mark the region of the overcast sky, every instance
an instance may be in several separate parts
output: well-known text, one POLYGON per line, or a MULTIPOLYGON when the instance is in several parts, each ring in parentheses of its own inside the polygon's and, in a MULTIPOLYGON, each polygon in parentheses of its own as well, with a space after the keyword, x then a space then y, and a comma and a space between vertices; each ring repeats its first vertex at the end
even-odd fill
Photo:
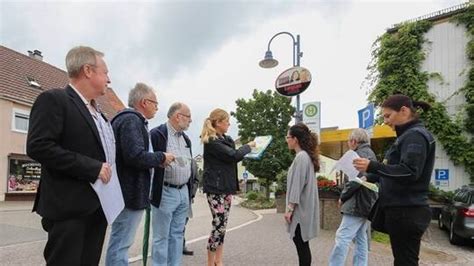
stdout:
MULTIPOLYGON (((166 121, 166 111, 173 102, 180 101, 188 104, 191 108, 193 119, 189 132, 193 142, 195 155, 203 150, 198 138, 204 119, 212 109, 219 107, 230 111, 235 110, 235 101, 239 98, 250 98, 254 89, 263 90, 274 89, 274 80, 281 72, 292 66, 292 45, 290 37, 282 35, 273 40, 271 47, 274 57, 281 63, 273 69, 261 69, 257 63, 263 58, 268 42, 273 35, 281 31, 287 31, 301 36, 301 49, 304 54, 300 64, 311 71, 313 80, 310 86, 301 96, 301 102, 322 101, 322 127, 338 126, 342 128, 357 127, 357 111, 366 105, 367 90, 360 88, 367 73, 366 68, 369 62, 372 43, 391 25, 465 2, 453 0, 423 1, 204 1, 121 1, 117 3, 110 1, 0 1, 0 39, 2 45, 26 54, 28 50, 41 50, 45 61, 65 70, 64 57, 70 48, 77 45, 91 46, 103 52, 110 71, 111 85, 125 104, 129 92, 136 82, 145 82, 156 89, 160 105, 156 118, 151 121, 153 127, 166 121)), ((237 129, 234 122, 229 135, 236 137, 237 129)))

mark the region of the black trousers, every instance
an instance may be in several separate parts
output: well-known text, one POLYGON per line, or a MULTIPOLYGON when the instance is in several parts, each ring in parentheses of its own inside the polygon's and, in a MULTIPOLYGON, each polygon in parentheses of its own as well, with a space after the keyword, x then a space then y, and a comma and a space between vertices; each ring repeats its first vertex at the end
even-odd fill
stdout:
POLYGON ((418 265, 421 237, 428 227, 431 220, 431 210, 427 205, 422 207, 393 207, 385 209, 385 226, 389 234, 394 260, 394 266, 402 266, 418 265))
POLYGON ((107 223, 101 207, 97 211, 87 216, 62 220, 53 220, 45 218, 42 219, 42 225, 44 229, 48 234, 48 239, 44 251, 44 256, 47 265, 98 265, 100 260, 101 253, 105 235, 107 223))
POLYGON ((304 242, 301 236, 301 231, 300 224, 298 224, 295 230, 295 235, 293 239, 293 241, 295 244, 297 250, 299 261, 299 265, 302 266, 307 266, 311 265, 311 260, 312 260, 310 247, 309 246, 309 241, 304 242))

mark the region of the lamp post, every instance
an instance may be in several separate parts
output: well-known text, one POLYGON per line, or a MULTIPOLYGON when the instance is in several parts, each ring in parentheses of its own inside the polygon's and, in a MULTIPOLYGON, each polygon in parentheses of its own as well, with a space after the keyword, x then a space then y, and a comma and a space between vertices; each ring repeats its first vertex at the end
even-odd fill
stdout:
MULTIPOLYGON (((296 35, 296 39, 291 33, 287 32, 279 32, 272 37, 268 43, 268 47, 264 59, 259 62, 260 67, 265 68, 272 68, 278 65, 278 60, 274 59, 272 53, 270 49, 270 45, 273 39, 278 36, 284 34, 288 35, 292 38, 293 44, 292 48, 293 56, 293 67, 300 66, 300 58, 304 55, 300 50, 300 35, 296 35)), ((300 96, 299 93, 296 97, 296 107, 295 122, 297 123, 302 121, 302 116, 300 108, 300 96)))

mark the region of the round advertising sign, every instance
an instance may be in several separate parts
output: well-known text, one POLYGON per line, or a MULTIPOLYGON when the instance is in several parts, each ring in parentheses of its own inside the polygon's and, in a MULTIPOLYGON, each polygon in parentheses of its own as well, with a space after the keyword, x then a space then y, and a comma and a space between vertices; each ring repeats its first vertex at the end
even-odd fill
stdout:
POLYGON ((278 93, 284 96, 294 96, 299 94, 306 90, 310 84, 312 79, 311 74, 306 68, 300 67, 293 67, 286 70, 278 76, 275 82, 275 86, 278 93))

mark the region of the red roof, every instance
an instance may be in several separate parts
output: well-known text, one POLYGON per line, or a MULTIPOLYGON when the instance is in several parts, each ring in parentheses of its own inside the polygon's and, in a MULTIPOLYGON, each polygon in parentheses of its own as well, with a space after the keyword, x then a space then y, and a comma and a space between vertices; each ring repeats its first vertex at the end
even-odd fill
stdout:
MULTIPOLYGON (((32 105, 39 94, 45 90, 53 88, 63 88, 70 82, 66 72, 41 60, 36 59, 8 48, 0 45, 0 98, 28 105, 32 105), (28 79, 34 80, 41 87, 36 87, 31 85, 28 79)), ((101 96, 97 101, 108 118, 113 117, 119 111, 125 108, 124 104, 120 100, 113 90, 109 88, 104 96, 101 96)))

